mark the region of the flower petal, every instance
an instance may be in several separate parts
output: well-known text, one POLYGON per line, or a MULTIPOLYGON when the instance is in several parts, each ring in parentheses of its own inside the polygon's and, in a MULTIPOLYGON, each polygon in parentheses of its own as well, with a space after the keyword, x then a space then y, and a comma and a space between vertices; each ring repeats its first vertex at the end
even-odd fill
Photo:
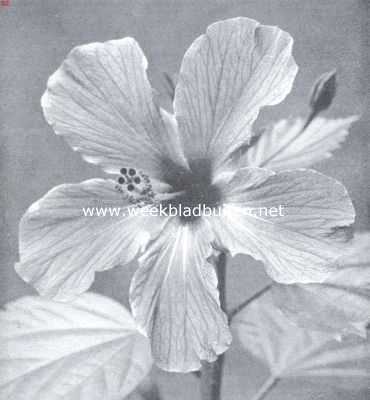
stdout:
POLYGON ((0 395, 1 399, 23 400, 27 399, 48 400, 85 400, 122 399, 131 392, 145 378, 152 365, 149 340, 139 333, 131 315, 125 308, 112 300, 96 294, 87 293, 69 303, 60 303, 38 297, 24 297, 6 305, 5 310, 0 312, 1 331, 0 336, 0 395))
POLYGON ((223 189, 227 200, 224 211, 220 217, 211 217, 219 242, 233 254, 238 253, 248 254, 265 263, 266 272, 275 280, 282 283, 309 282, 323 281, 333 269, 338 268, 332 264, 343 249, 343 243, 346 239, 346 229, 354 220, 354 209, 346 190, 340 183, 315 171, 307 170, 286 171, 276 174, 271 171, 257 168, 244 168, 239 171, 223 189))
POLYGON ((159 218, 140 215, 129 215, 127 207, 132 207, 115 188, 115 184, 112 180, 94 179, 77 184, 67 184, 56 187, 31 206, 22 218, 20 225, 20 261, 16 266, 16 270, 23 279, 31 284, 43 295, 64 300, 79 294, 88 289, 94 278, 94 272, 111 268, 119 264, 125 264, 134 258, 139 251, 143 249, 150 239, 151 234, 160 226, 159 218), (96 216, 94 209, 103 210, 107 207, 120 207, 118 216, 109 212, 104 216, 96 216), (93 211, 93 217, 86 210, 90 207, 93 211))
POLYGON ((179 151, 177 132, 164 122, 158 108, 154 103, 152 90, 146 74, 147 61, 136 40, 128 37, 120 40, 114 40, 103 43, 92 43, 74 48, 60 67, 49 79, 47 89, 41 101, 46 119, 56 133, 65 137, 74 150, 79 151, 87 161, 101 165, 107 172, 116 173, 122 167, 132 166, 143 170, 158 178, 160 174, 162 159, 175 158, 179 151))
POLYGON ((226 350, 231 341, 226 318, 220 308, 217 287, 217 279, 213 266, 206 260, 213 254, 210 244, 213 239, 213 235, 205 221, 198 224, 180 224, 175 220, 171 220, 157 240, 153 242, 147 251, 140 259, 141 265, 135 275, 131 285, 130 297, 131 305, 135 319, 151 339, 153 356, 158 366, 168 371, 187 372, 201 368, 200 360, 214 361, 218 355, 226 350))
POLYGON ((291 54, 293 41, 290 35, 277 27, 260 25, 257 21, 240 17, 214 23, 209 26, 206 33, 195 40, 184 56, 175 93, 174 108, 182 136, 186 155, 193 159, 212 157, 215 162, 220 163, 239 146, 248 142, 251 137, 251 126, 257 117, 261 107, 280 103, 290 91, 298 68, 291 54))
POLYGON ((293 120, 283 120, 279 121, 270 128, 264 130, 258 138, 253 146, 249 148, 246 154, 246 158, 243 162, 244 166, 257 167, 263 167, 277 171, 281 170, 308 167, 317 162, 332 156, 332 152, 338 148, 348 135, 351 124, 356 121, 359 117, 353 116, 348 118, 336 119, 316 118, 303 130, 305 121, 300 118, 293 120))

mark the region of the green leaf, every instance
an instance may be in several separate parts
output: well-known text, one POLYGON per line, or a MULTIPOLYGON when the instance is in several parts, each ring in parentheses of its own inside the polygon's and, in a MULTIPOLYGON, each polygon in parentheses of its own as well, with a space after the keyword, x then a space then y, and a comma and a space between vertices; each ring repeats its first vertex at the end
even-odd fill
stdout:
POLYGON ((244 309, 235 320, 235 325, 243 347, 251 353, 268 367, 272 376, 277 379, 292 377, 306 377, 310 376, 332 378, 346 378, 346 386, 364 379, 368 381, 370 377, 370 340, 360 340, 354 337, 345 341, 340 342, 333 340, 330 335, 324 333, 305 330, 294 325, 273 303, 271 295, 269 292, 244 309))
POLYGON ((356 234, 352 244, 343 256, 337 262, 342 268, 332 272, 331 276, 321 284, 305 284, 285 285, 275 284, 272 289, 273 298, 276 305, 294 322, 302 327, 331 333, 336 336, 351 333, 366 337, 366 328, 370 321, 370 231, 356 234))
POLYGON ((99 295, 88 293, 70 303, 59 303, 37 297, 25 297, 8 304, 0 316, 1 327, 0 362, 0 399, 25 400, 120 400, 131 392, 150 370, 152 363, 149 341, 139 333, 133 319, 128 311, 116 302, 99 295))

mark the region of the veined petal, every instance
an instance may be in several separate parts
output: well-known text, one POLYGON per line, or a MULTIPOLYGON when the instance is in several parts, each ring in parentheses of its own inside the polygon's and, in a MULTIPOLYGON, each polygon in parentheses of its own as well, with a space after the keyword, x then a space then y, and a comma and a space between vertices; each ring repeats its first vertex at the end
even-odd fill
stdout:
POLYGON ((240 17, 214 23, 209 26, 206 33, 195 40, 184 56, 175 93, 174 108, 178 121, 186 155, 190 158, 212 157, 215 163, 220 164, 239 146, 248 142, 251 137, 251 126, 257 117, 261 107, 280 103, 290 91, 298 68, 291 54, 293 41, 290 35, 277 27, 261 25, 252 19, 240 17))
POLYGON ((113 180, 93 179, 77 184, 67 184, 55 187, 42 198, 31 206, 22 218, 20 225, 20 261, 16 266, 17 272, 23 279, 31 284, 43 295, 61 300, 66 300, 87 290, 93 281, 95 272, 111 268, 119 264, 124 264, 130 261, 143 249, 160 225, 160 218, 154 218, 149 216, 129 214, 128 208, 132 207, 115 188, 115 184, 113 180), (89 207, 93 216, 87 211, 89 207))
POLYGON ((217 287, 217 278, 213 266, 207 260, 212 254, 211 243, 214 237, 205 220, 197 224, 180 224, 175 220, 171 220, 156 241, 154 241, 140 260, 141 265, 135 275, 131 285, 130 296, 131 306, 135 319, 151 339, 153 356, 158 366, 169 371, 186 372, 199 369, 201 360, 214 361, 218 355, 226 350, 231 341, 231 337, 228 328, 226 317, 220 308, 217 287))
POLYGON ((300 118, 293 120, 283 120, 279 121, 270 128, 264 130, 253 145, 248 149, 243 165, 251 167, 261 167, 271 169, 275 171, 298 168, 308 167, 319 161, 331 157, 333 151, 340 147, 340 145, 345 139, 348 134, 351 124, 359 118, 355 116, 338 119, 315 118, 305 129, 304 127, 305 121, 300 118))
POLYGON ((312 170, 299 170, 282 172, 277 174, 271 171, 257 168, 244 168, 237 173, 231 182, 223 188, 226 198, 224 211, 220 217, 213 216, 211 220, 221 244, 233 254, 238 253, 248 254, 264 263, 267 273, 275 280, 282 283, 307 282, 322 282, 336 266, 332 263, 343 251, 343 244, 346 240, 346 228, 353 223, 355 213, 350 199, 345 188, 335 180, 312 170))
POLYGON ((182 158, 176 158, 179 151, 177 132, 164 122, 158 108, 154 103, 152 90, 146 74, 147 61, 141 49, 135 40, 127 37, 120 40, 114 40, 103 43, 92 43, 74 48, 60 67, 49 79, 47 89, 41 101, 45 117, 56 133, 65 137, 74 150, 79 151, 87 161, 101 165, 107 172, 116 173, 122 167, 132 166, 143 170, 157 178, 160 174, 162 160, 170 158, 178 162, 182 158))

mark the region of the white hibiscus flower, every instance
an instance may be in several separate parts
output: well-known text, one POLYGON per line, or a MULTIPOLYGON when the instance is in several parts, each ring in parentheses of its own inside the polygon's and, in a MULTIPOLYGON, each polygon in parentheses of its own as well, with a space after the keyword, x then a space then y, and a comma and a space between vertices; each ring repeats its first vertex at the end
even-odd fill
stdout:
POLYGON ((249 165, 247 156, 235 164, 235 156, 241 148, 248 148, 252 135, 252 126, 261 108, 280 103, 290 91, 298 68, 291 54, 293 41, 290 35, 276 27, 266 26, 248 18, 236 18, 214 23, 190 47, 184 56, 175 93, 173 115, 160 108, 154 101, 153 92, 147 77, 147 61, 137 42, 131 38, 80 46, 74 49, 60 67, 50 78, 42 102, 45 117, 56 133, 65 137, 73 149, 81 153, 86 161, 100 165, 107 173, 120 175, 118 182, 110 179, 93 179, 81 183, 57 186, 29 208, 20 223, 20 261, 16 267, 19 274, 42 294, 56 299, 67 300, 87 290, 93 281, 95 272, 126 264, 141 254, 139 266, 131 284, 130 299, 133 314, 142 331, 150 338, 155 362, 163 369, 182 372, 200 369, 200 360, 212 361, 229 346, 231 339, 226 317, 220 307, 216 274, 210 258, 215 249, 251 255, 264 263, 268 274, 277 281, 282 283, 323 281, 331 271, 346 238, 345 229, 354 221, 354 210, 345 188, 337 181, 314 171, 301 169, 278 172, 249 165), (119 217, 84 217, 82 208, 92 206, 117 206, 127 210, 153 204, 194 207, 200 204, 229 211, 213 217, 160 217, 126 214, 119 217), (273 217, 252 215, 242 212, 246 208, 273 207, 284 205, 284 216, 273 217))

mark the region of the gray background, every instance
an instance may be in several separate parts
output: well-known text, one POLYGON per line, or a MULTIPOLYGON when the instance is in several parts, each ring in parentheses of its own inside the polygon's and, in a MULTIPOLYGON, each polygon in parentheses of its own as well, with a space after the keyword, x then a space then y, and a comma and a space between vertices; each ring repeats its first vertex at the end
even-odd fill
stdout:
MULTIPOLYGON (((367 0, 328 0, 324 1, 272 0, 187 1, 161 0, 148 1, 58 0, 10 0, 10 7, 0 7, 0 53, 1 208, 1 235, 0 304, 32 292, 15 274, 12 266, 17 259, 17 239, 18 221, 28 206, 55 185, 103 175, 98 168, 83 162, 78 154, 72 152, 61 138, 56 137, 44 120, 40 108, 40 98, 45 88, 47 78, 59 65, 71 48, 82 43, 132 36, 138 40, 149 60, 150 65, 155 67, 153 81, 160 89, 161 83, 159 71, 174 73, 178 70, 184 51, 209 24, 217 20, 241 15, 254 18, 266 24, 278 25, 292 34, 295 39, 294 55, 300 68, 294 89, 284 104, 264 111, 260 120, 276 119, 290 115, 304 115, 307 110, 307 99, 310 87, 318 75, 335 67, 338 71, 339 93, 328 115, 337 117, 362 113, 361 121, 355 125, 349 138, 333 159, 316 165, 317 169, 343 181, 353 198, 357 212, 357 227, 363 229, 369 227, 369 113, 368 109, 369 77, 369 5, 367 0)), ((234 347, 228 352, 224 390, 225 399, 248 399, 266 376, 266 370, 241 352, 236 339, 234 347)), ((367 399, 364 390, 357 390, 357 394, 344 391, 342 385, 314 384, 300 380, 292 383, 281 383, 269 398, 274 399, 367 399)), ((228 299, 230 306, 253 293, 267 280, 260 266, 245 258, 237 258, 231 261, 228 277, 228 299)), ((93 288, 126 303, 128 282, 136 265, 100 273, 93 288)), ((199 389, 193 376, 171 375, 156 371, 165 399, 193 399, 199 389)))

